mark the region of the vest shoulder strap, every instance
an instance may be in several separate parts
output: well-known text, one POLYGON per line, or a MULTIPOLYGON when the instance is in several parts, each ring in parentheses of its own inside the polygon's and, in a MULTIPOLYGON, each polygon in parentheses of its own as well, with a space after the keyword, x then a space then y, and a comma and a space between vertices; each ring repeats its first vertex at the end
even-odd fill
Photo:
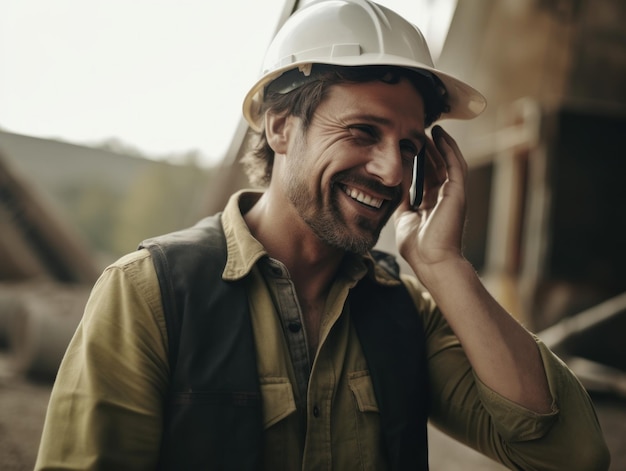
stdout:
POLYGON ((140 246, 150 250, 158 277, 168 334, 168 354, 170 366, 170 388, 164 411, 164 426, 159 469, 210 469, 241 470, 258 469, 262 454, 262 420, 261 399, 256 362, 256 351, 249 309, 245 279, 237 282, 224 282, 221 277, 226 260, 226 245, 219 215, 202 220, 192 228, 144 241, 140 246))
POLYGON ((171 371, 176 364, 179 350, 181 326, 185 309, 189 304, 186 298, 189 292, 195 290, 206 291, 207 285, 216 288, 226 263, 226 244, 221 224, 221 212, 213 216, 204 218, 192 227, 164 235, 144 240, 138 248, 145 248, 150 252, 157 275, 161 292, 163 308, 168 334, 168 358, 171 371), (199 263, 202 259, 210 260, 210 263, 199 263), (203 286, 197 286, 200 281, 203 286))
POLYGON ((387 456, 391 469, 400 470, 409 469, 424 470, 428 468, 427 423, 429 408, 428 380, 424 333, 422 321, 404 284, 393 286, 383 286, 366 277, 353 289, 349 299, 351 316, 369 368, 375 395, 379 406, 381 423, 387 456))

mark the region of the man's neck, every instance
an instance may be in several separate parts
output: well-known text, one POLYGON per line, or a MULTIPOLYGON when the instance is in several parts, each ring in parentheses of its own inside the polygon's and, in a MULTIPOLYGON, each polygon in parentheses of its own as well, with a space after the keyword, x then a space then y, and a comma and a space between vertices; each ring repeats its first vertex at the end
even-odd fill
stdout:
POLYGON ((280 205, 271 201, 272 197, 271 192, 266 192, 248 212, 244 214, 244 218, 252 234, 265 248, 270 256, 282 262, 288 269, 297 292, 303 303, 317 303, 325 297, 344 255, 343 251, 329 246, 317 237, 291 206, 286 209, 284 204, 280 205))

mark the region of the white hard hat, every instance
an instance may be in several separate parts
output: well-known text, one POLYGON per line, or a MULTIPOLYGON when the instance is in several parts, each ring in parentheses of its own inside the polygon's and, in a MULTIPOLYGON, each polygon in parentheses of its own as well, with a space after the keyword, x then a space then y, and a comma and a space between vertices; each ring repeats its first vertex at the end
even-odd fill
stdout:
POLYGON ((312 63, 343 66, 389 65, 429 71, 441 81, 446 89, 448 110, 440 118, 472 119, 481 113, 487 104, 485 98, 471 86, 435 68, 426 41, 418 28, 393 11, 368 0, 319 0, 308 4, 290 17, 276 35, 268 49, 264 60, 262 76, 252 87, 244 99, 243 114, 252 128, 257 131, 262 130, 261 108, 265 87, 285 72, 297 68, 306 76, 310 73, 312 63))

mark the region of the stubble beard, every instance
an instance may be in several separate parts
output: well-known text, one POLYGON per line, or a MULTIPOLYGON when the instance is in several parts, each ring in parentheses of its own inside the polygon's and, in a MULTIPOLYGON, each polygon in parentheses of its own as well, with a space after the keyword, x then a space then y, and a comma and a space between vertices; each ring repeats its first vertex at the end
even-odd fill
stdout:
POLYGON ((390 216, 385 217, 380 223, 375 223, 366 217, 357 216, 354 221, 359 231, 351 230, 339 208, 338 202, 339 192, 343 191, 335 184, 331 186, 327 204, 323 202, 324 194, 317 197, 308 189, 306 180, 292 173, 292 177, 289 181, 287 188, 287 196, 300 216, 320 240, 332 247, 345 251, 360 254, 364 254, 373 248, 377 242, 381 231, 390 216))

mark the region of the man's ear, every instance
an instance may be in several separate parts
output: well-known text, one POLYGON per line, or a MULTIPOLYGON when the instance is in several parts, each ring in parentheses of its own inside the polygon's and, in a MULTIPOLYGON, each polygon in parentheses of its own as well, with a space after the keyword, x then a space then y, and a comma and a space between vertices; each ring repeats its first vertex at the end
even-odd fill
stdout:
POLYGON ((285 154, 287 150, 289 138, 289 132, 291 128, 292 121, 289 117, 288 113, 284 113, 278 114, 268 110, 265 115, 265 129, 267 142, 268 144, 276 154, 285 154))

